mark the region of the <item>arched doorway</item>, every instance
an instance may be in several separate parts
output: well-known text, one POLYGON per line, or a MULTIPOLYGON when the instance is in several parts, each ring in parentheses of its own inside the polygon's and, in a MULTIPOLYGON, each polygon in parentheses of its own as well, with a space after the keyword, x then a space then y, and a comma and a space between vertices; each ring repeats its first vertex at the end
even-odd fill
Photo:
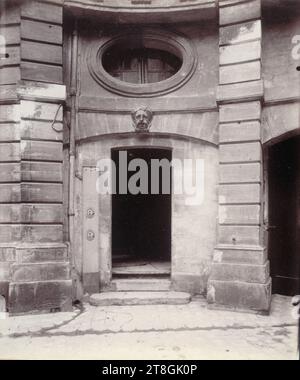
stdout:
POLYGON ((268 246, 271 269, 272 285, 273 293, 292 296, 299 293, 300 263, 300 136, 296 136, 270 146, 267 150, 268 159, 267 163, 268 175, 268 193, 269 203, 268 212, 269 216, 268 237, 268 246))
POLYGON ((113 277, 122 275, 170 275, 171 267, 171 165, 172 152, 170 149, 142 147, 124 148, 112 149, 112 159, 116 166, 116 193, 112 195, 112 271, 113 277), (163 164, 154 170, 153 162, 163 164), (130 170, 130 165, 135 162, 135 171, 130 170), (124 191, 124 184, 122 180, 126 181, 126 191, 124 191), (153 183, 157 183, 157 189, 153 188, 153 183), (130 183, 134 184, 134 189, 130 188, 130 183), (145 164, 140 167, 140 161, 145 164), (166 189, 165 184, 169 185, 166 189))

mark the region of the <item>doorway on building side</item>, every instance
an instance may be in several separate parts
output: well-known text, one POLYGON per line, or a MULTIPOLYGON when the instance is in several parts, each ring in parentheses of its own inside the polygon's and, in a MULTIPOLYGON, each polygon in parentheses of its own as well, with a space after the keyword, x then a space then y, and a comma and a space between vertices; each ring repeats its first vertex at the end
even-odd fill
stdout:
POLYGON ((268 148, 268 161, 269 217, 268 236, 269 254, 273 293, 292 296, 299 294, 300 284, 300 181, 300 135, 275 144, 268 148))

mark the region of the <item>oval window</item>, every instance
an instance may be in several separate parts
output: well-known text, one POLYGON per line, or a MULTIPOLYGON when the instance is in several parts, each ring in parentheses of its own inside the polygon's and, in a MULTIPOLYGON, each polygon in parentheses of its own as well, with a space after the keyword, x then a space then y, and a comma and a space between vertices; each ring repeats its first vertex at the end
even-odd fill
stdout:
POLYGON ((163 81, 171 77, 179 71, 182 65, 182 60, 172 53, 158 49, 144 47, 138 48, 125 48, 119 44, 113 46, 106 50, 102 57, 102 63, 103 67, 111 76, 124 82, 136 84, 149 84, 163 81))
POLYGON ((149 97, 160 96, 171 92, 182 86, 190 79, 197 67, 197 55, 193 45, 183 36, 169 31, 145 28, 127 32, 101 36, 100 42, 96 40, 88 46, 86 58, 89 71, 95 81, 109 91, 119 95, 133 97, 149 97))

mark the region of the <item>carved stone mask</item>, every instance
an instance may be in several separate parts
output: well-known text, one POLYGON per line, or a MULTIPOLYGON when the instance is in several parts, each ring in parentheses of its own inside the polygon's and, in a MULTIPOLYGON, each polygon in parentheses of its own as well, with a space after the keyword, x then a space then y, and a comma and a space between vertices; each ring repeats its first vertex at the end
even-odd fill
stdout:
POLYGON ((150 128, 153 117, 152 113, 149 109, 145 108, 140 108, 131 114, 135 130, 138 132, 148 132, 150 128))

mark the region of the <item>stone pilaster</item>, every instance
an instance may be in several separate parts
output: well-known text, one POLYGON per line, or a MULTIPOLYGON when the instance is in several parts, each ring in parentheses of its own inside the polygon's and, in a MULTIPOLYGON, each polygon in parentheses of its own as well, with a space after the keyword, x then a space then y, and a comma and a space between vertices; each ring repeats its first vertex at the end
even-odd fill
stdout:
POLYGON ((66 89, 62 82, 62 1, 54 0, 49 2, 37 1, 21 2, 20 43, 20 79, 16 85, 16 92, 18 112, 19 161, 18 204, 7 206, 14 221, 18 226, 18 238, 14 241, 15 260, 10 267, 8 306, 11 313, 57 309, 65 310, 70 308, 72 284, 70 277, 70 266, 67 246, 63 240, 63 106, 66 95, 66 89))
POLYGON ((8 302, 8 292, 10 277, 11 267, 15 261, 15 245, 20 241, 21 235, 21 227, 19 219, 19 213, 21 196, 20 173, 20 119, 19 104, 16 92, 16 85, 20 78, 20 26, 21 22, 19 5, 14 1, 1 1, 0 8, 0 293, 8 302))
POLYGON ((248 309, 265 312, 269 309, 271 294, 271 282, 269 274, 269 264, 266 254, 262 221, 263 194, 261 134, 261 103, 263 96, 263 85, 261 74, 261 0, 240 1, 236 0, 220 0, 219 5, 220 28, 219 32, 220 66, 218 94, 219 114, 219 194, 218 243, 214 253, 212 270, 208 285, 208 302, 217 305, 241 309, 248 309))

